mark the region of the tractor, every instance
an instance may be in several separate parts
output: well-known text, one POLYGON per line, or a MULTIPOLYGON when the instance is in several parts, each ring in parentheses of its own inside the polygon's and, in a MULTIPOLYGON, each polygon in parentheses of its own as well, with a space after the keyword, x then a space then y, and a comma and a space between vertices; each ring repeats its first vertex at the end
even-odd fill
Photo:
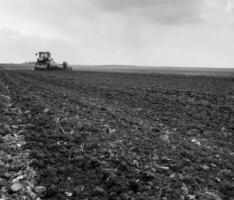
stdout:
POLYGON ((66 63, 65 61, 61 64, 63 65, 55 63, 51 56, 51 53, 49 52, 40 52, 35 54, 37 56, 38 56, 36 63, 35 62, 34 70, 38 71, 55 70, 70 70, 73 68, 68 67, 67 61, 66 63))

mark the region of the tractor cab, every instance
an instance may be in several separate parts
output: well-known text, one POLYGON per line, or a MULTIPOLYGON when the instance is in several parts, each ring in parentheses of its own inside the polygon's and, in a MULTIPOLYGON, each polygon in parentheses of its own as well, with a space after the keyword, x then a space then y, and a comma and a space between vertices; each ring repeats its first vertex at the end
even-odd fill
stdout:
POLYGON ((48 65, 48 63, 50 63, 52 61, 51 54, 50 52, 40 52, 35 55, 39 57, 37 59, 36 65, 48 65))

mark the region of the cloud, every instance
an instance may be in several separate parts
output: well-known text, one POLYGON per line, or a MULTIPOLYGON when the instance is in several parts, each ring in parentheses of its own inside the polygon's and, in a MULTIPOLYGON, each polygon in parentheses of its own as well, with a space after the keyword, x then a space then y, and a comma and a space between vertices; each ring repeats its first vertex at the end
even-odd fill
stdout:
POLYGON ((142 16, 162 24, 167 24, 174 25, 179 24, 196 22, 201 20, 201 14, 202 0, 197 0, 193 1, 189 0, 143 0, 145 1, 139 0, 93 0, 99 8, 107 12, 123 13, 126 15, 133 15, 142 16))
POLYGON ((20 36, 20 33, 17 31, 9 28, 5 28, 1 27, 0 30, 0 38, 9 38, 16 37, 20 36))
POLYGON ((15 39, 20 38, 18 39, 25 37, 39 40, 42 39, 49 39, 53 40, 54 39, 58 39, 57 37, 52 34, 48 33, 39 33, 31 30, 31 31, 26 30, 22 29, 20 30, 13 27, 7 27, 2 26, 4 27, 0 27, 0 38, 11 39, 15 39))
POLYGON ((0 49, 1 59, 7 61, 24 61, 34 59, 34 52, 41 50, 47 50, 51 51, 55 60, 59 62, 66 60, 70 63, 87 64, 119 64, 152 65, 203 66, 213 66, 216 64, 220 66, 234 66, 233 58, 234 44, 233 34, 234 30, 233 21, 234 19, 232 1, 228 0, 87 0, 6 0, 0 0, 0 49))
POLYGON ((148 7, 162 7, 166 6, 181 7, 187 7, 192 8, 190 7, 196 5, 198 1, 178 0, 144 0, 146 1, 138 0, 110 0, 112 1, 106 0, 93 0, 93 2, 94 2, 105 10, 114 11, 124 11, 133 9, 137 8, 138 9, 144 9, 148 7))
POLYGON ((232 0, 205 0, 203 6, 203 17, 206 23, 210 25, 215 25, 220 27, 221 28, 225 28, 225 25, 228 29, 232 28, 230 29, 234 30, 234 9, 233 5, 232 0))
POLYGON ((226 6, 226 10, 230 11, 234 11, 234 6, 232 0, 227 0, 226 6))

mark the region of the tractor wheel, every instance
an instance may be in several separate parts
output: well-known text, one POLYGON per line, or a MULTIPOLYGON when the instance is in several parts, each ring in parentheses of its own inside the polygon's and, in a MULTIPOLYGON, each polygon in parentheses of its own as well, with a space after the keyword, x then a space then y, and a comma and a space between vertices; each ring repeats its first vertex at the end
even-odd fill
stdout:
POLYGON ((68 64, 65 60, 62 64, 63 68, 67 68, 68 66, 68 64))
POLYGON ((47 63, 46 66, 47 69, 50 69, 51 67, 50 63, 47 63))

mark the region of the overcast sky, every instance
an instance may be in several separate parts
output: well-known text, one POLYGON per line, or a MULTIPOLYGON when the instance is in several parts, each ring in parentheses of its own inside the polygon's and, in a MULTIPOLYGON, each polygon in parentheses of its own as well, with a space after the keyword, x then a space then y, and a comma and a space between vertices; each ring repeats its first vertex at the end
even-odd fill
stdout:
POLYGON ((234 67, 234 0, 0 0, 0 62, 22 62, 36 59, 34 55, 37 51, 44 50, 50 50, 55 60, 59 62, 65 60, 73 64, 125 64, 159 66, 227 67, 234 67))

